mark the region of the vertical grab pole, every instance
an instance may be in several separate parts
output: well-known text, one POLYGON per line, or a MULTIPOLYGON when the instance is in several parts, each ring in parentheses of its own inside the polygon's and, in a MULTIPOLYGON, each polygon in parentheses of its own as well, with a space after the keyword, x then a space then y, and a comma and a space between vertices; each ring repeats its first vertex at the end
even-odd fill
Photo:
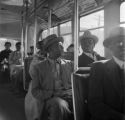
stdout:
POLYGON ((26 10, 25 19, 25 37, 24 41, 25 39, 24 44, 24 54, 23 52, 24 56, 24 63, 23 76, 23 86, 25 91, 26 89, 26 84, 25 71, 25 57, 27 57, 27 40, 28 34, 27 36, 28 32, 28 0, 24 0, 24 7, 26 4, 26 8, 25 12, 26 10))
POLYGON ((51 8, 49 11, 48 24, 48 35, 52 34, 50 33, 51 23, 51 8))
MULTIPOLYGON (((78 0, 74 0, 74 11, 73 9, 74 13, 73 24, 71 25, 73 25, 72 29, 73 27, 73 32, 74 46, 74 53, 75 51, 74 56, 74 74, 78 69, 78 46, 79 32, 79 15, 78 11, 79 13, 78 9, 79 11, 78 7, 79 9, 78 4, 78 0)), ((73 103, 74 116, 74 120, 77 120, 76 112, 75 101, 74 84, 73 73, 71 76, 72 89, 73 103)))
POLYGON ((37 23, 38 25, 36 13, 37 0, 35 0, 34 7, 34 11, 35 9, 34 14, 34 37, 33 41, 34 39, 33 43, 34 45, 33 44, 34 48, 34 53, 36 53, 36 45, 37 33, 37 23))
POLYGON ((74 32, 73 30, 74 38, 74 52, 75 50, 74 59, 74 72, 76 72, 78 68, 78 42, 79 36, 78 38, 79 34, 78 35, 79 31, 79 20, 78 7, 78 0, 74 0, 74 32))
POLYGON ((24 23, 23 16, 23 12, 22 10, 21 23, 22 29, 21 33, 22 31, 21 36, 21 64, 24 65, 24 23))
POLYGON ((25 1, 26 6, 26 10, 25 23, 26 27, 25 25, 25 48, 24 46, 25 57, 27 57, 27 42, 28 38, 27 40, 28 34, 28 0, 25 1))

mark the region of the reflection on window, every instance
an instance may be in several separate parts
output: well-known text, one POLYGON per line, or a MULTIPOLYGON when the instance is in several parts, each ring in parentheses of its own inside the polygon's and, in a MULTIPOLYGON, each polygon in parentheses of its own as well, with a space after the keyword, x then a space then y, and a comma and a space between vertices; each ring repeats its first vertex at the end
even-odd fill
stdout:
POLYGON ((69 35, 62 36, 64 39, 63 48, 64 46, 64 51, 66 51, 66 50, 71 43, 72 45, 72 35, 71 34, 69 35))
POLYGON ((15 45, 17 41, 9 39, 4 38, 0 38, 0 51, 5 49, 4 44, 5 46, 5 42, 11 42, 11 50, 15 50, 15 45))
POLYGON ((100 27, 104 26, 104 10, 102 10, 94 13, 80 18, 80 32, 82 30, 94 28, 100 27))
POLYGON ((72 32, 71 29, 71 21, 70 21, 68 22, 67 22, 63 24, 60 25, 60 30, 61 36, 63 34, 67 34, 72 32))
POLYGON ((123 2, 120 7, 120 22, 125 22, 125 13, 124 15, 125 7, 125 2, 123 2))

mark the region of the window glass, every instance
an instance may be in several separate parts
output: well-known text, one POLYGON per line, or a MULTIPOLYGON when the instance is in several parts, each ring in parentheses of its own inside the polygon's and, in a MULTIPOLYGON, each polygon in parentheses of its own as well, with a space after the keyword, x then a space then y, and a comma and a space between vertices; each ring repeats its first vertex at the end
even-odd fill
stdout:
POLYGON ((11 42, 11 50, 15 50, 15 45, 17 41, 15 40, 8 39, 4 38, 0 38, 0 51, 5 49, 4 44, 5 46, 5 42, 11 42))
POLYGON ((121 27, 125 27, 125 24, 120 24, 121 27))
POLYGON ((125 12, 124 14, 125 8, 125 2, 123 2, 120 7, 120 22, 125 22, 125 12))
POLYGON ((71 21, 70 21, 68 22, 67 22, 63 24, 60 25, 60 34, 62 35, 63 34, 67 34, 72 32, 71 29, 71 21))
POLYGON ((48 31, 46 30, 45 29, 42 33, 42 38, 46 38, 48 35, 48 31))
POLYGON ((103 44, 104 38, 104 29, 102 28, 99 29, 91 30, 91 33, 97 36, 98 38, 98 42, 95 46, 94 50, 99 54, 102 56, 104 56, 104 48, 103 44))
POLYGON ((80 18, 80 31, 83 30, 88 29, 95 28, 99 27, 104 26, 104 10, 102 10, 97 12, 96 12, 86 16, 80 18))
MULTIPOLYGON (((50 28, 50 34, 56 34, 57 35, 58 34, 57 29, 57 27, 52 27, 54 28, 50 28)), ((46 38, 48 35, 48 30, 44 30, 42 33, 42 38, 46 38)))
POLYGON ((71 43, 72 45, 72 35, 70 34, 68 35, 62 36, 64 39, 63 48, 64 46, 64 51, 66 51, 66 50, 71 43))

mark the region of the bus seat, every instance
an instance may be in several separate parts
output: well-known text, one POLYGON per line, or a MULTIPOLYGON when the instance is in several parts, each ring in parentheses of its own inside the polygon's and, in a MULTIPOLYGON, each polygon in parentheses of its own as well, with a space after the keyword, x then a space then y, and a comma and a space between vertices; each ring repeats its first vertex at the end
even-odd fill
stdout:
POLYGON ((90 70, 81 70, 77 71, 77 72, 73 74, 73 82, 74 94, 73 98, 74 97, 75 104, 76 120, 90 120, 90 114, 88 110, 88 94, 89 80, 90 70))

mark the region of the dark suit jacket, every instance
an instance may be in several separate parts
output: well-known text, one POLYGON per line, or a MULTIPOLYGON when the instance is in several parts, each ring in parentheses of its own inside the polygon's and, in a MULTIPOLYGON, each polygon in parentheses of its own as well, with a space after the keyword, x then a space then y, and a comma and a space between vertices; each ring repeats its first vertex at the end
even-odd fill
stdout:
MULTIPOLYGON (((93 64, 94 60, 85 54, 83 52, 79 57, 78 62, 78 66, 81 67, 88 67, 92 62, 93 64)), ((98 61, 100 60, 104 60, 106 58, 99 56, 101 55, 96 54, 96 57, 98 61)))
POLYGON ((9 56, 12 51, 13 50, 4 50, 0 52, 0 62, 1 62, 6 58, 8 61, 9 56))
POLYGON ((125 78, 122 78, 120 72, 120 68, 115 62, 112 58, 111 60, 100 62, 95 63, 92 68, 91 71, 90 81, 89 86, 89 92, 88 103, 90 112, 92 116, 92 120, 122 120, 123 116, 123 86, 122 80, 125 78))

